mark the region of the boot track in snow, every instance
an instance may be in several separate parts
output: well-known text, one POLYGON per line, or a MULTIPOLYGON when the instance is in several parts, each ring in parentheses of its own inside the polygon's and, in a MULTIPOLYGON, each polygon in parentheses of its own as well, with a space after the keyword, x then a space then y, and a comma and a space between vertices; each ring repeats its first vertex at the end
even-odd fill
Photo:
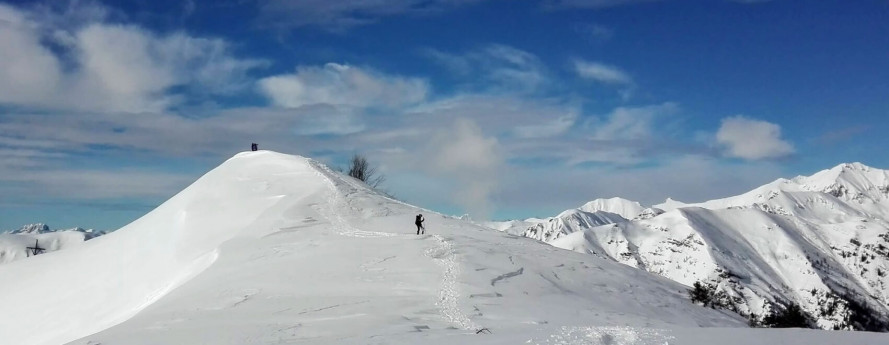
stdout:
MULTIPOLYGON (((460 310, 459 305, 460 293, 456 283, 460 273, 460 267, 451 244, 440 235, 434 234, 425 238, 434 238, 436 245, 426 250, 425 255, 435 261, 443 269, 442 280, 436 304, 443 318, 459 329, 476 331, 482 328, 470 320, 468 316, 460 310)), ((330 221, 335 232, 343 236, 367 238, 392 237, 415 238, 413 234, 409 236, 391 233, 361 230, 351 226, 345 218, 334 210, 337 205, 346 205, 347 201, 343 199, 343 194, 331 176, 333 172, 323 165, 312 162, 317 172, 328 184, 329 194, 327 206, 319 209, 320 213, 330 221)), ((357 186, 347 186, 351 189, 357 189, 357 186)))

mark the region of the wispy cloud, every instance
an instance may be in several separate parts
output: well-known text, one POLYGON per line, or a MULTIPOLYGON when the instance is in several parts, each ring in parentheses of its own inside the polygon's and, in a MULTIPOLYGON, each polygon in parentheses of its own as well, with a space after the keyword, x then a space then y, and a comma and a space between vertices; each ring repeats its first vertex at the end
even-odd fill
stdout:
POLYGON ((654 128, 656 121, 661 120, 665 117, 676 114, 679 110, 679 105, 669 102, 664 104, 636 107, 618 107, 602 119, 594 118, 587 124, 592 130, 592 138, 596 140, 605 141, 630 140, 643 140, 650 139, 655 133, 654 128))
POLYGON ((582 78, 603 83, 624 86, 629 86, 633 85, 633 79, 625 72, 617 67, 597 62, 575 59, 573 62, 574 71, 582 78))
POLYGON ((429 14, 483 1, 483 0, 381 0, 374 1, 350 0, 329 1, 325 0, 305 0, 299 1, 277 0, 266 0, 261 3, 260 9, 262 22, 280 28, 294 28, 308 26, 313 26, 332 31, 343 31, 354 27, 373 23, 385 17, 404 15, 429 14))
POLYGON ((468 84, 478 91, 511 92, 533 92, 545 87, 549 84, 550 80, 548 69, 535 54, 510 46, 499 44, 491 44, 480 48, 461 53, 451 53, 430 49, 425 50, 424 54, 429 58, 447 68, 454 74, 472 79, 468 84))
POLYGON ((359 107, 368 107, 375 106, 396 107, 415 104, 424 100, 429 92, 428 82, 422 79, 386 75, 372 70, 334 63, 328 63, 322 67, 300 66, 294 74, 279 75, 262 78, 258 83, 260 89, 277 107, 296 108, 307 105, 319 104, 340 105, 359 107))
POLYGON ((822 145, 831 145, 851 139, 862 133, 866 132, 872 128, 864 125, 856 125, 829 131, 812 140, 816 143, 822 145))

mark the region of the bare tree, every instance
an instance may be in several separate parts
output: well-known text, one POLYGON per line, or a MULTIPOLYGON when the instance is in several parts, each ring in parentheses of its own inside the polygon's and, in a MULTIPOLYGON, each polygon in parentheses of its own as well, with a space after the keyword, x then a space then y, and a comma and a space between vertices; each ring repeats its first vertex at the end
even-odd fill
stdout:
POLYGON ((378 173, 377 169, 371 165, 363 155, 358 154, 354 154, 350 161, 348 169, 348 175, 364 182, 371 187, 375 189, 379 187, 385 180, 385 176, 378 173))

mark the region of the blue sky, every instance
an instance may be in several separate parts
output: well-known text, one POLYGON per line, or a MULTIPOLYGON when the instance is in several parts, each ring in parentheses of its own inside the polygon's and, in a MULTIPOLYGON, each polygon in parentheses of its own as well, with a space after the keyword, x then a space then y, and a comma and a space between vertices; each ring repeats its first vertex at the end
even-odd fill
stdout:
POLYGON ((596 198, 619 196, 654 205, 668 197, 686 201, 698 201, 737 194, 780 177, 811 174, 843 162, 858 161, 877 168, 888 168, 889 92, 889 1, 571 0, 511 1, 502 0, 248 1, 0 2, 0 221, 0 230, 40 221, 58 227, 117 228, 141 216, 232 155, 258 142, 261 148, 304 155, 341 167, 352 153, 365 154, 389 178, 384 188, 402 200, 441 212, 499 219, 549 216, 596 198))

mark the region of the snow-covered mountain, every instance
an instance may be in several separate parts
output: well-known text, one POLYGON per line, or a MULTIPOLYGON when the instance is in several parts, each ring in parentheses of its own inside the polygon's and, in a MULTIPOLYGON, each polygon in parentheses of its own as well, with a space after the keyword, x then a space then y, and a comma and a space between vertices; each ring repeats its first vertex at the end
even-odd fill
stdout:
POLYGON ((45 234, 57 232, 64 232, 69 231, 82 233, 87 240, 107 234, 109 232, 102 230, 86 229, 78 227, 66 229, 52 229, 47 224, 41 223, 34 223, 32 224, 27 224, 18 229, 12 230, 0 231, 0 234, 17 234, 28 235, 45 234))
POLYGON ((80 245, 85 241, 105 234, 105 232, 79 228, 65 229, 51 229, 48 225, 40 223, 26 225, 16 230, 0 231, 0 264, 4 264, 34 255, 35 250, 27 248, 40 248, 39 253, 46 253, 69 248, 80 245))
POLYGON ((602 211, 619 215, 626 219, 633 219, 640 215, 645 209, 640 203, 617 197, 607 199, 596 199, 585 204, 578 208, 580 210, 586 212, 593 213, 602 211))
POLYGON ((46 344, 315 344, 691 344, 744 344, 733 340, 756 338, 766 343, 809 344, 873 344, 888 341, 888 335, 862 332, 840 334, 820 331, 784 331, 746 328, 746 320, 730 312, 700 307, 688 301, 683 285, 616 262, 564 250, 392 200, 312 160, 264 151, 236 155, 148 214, 121 229, 74 248, 0 266, 0 332, 4 343, 23 345, 46 344), (413 235, 412 220, 417 213, 425 214, 428 235, 413 235))
POLYGON ((544 219, 527 227, 522 234, 523 236, 547 242, 568 234, 601 225, 625 222, 628 220, 619 214, 603 211, 596 211, 590 212, 579 209, 571 209, 563 212, 555 217, 544 219))
MULTIPOLYGON (((712 285, 722 303, 741 314, 761 317, 789 302, 795 302, 815 318, 821 328, 889 330, 889 282, 886 277, 889 272, 889 172, 852 162, 813 175, 778 180, 738 196, 692 204, 669 200, 630 220, 603 225, 577 220, 564 213, 551 223, 563 225, 549 228, 542 234, 534 232, 535 227, 530 227, 524 235, 549 241, 554 246, 607 258, 660 275, 689 286, 696 282, 712 285)), ((568 215, 578 214, 577 210, 569 210, 568 215)))

